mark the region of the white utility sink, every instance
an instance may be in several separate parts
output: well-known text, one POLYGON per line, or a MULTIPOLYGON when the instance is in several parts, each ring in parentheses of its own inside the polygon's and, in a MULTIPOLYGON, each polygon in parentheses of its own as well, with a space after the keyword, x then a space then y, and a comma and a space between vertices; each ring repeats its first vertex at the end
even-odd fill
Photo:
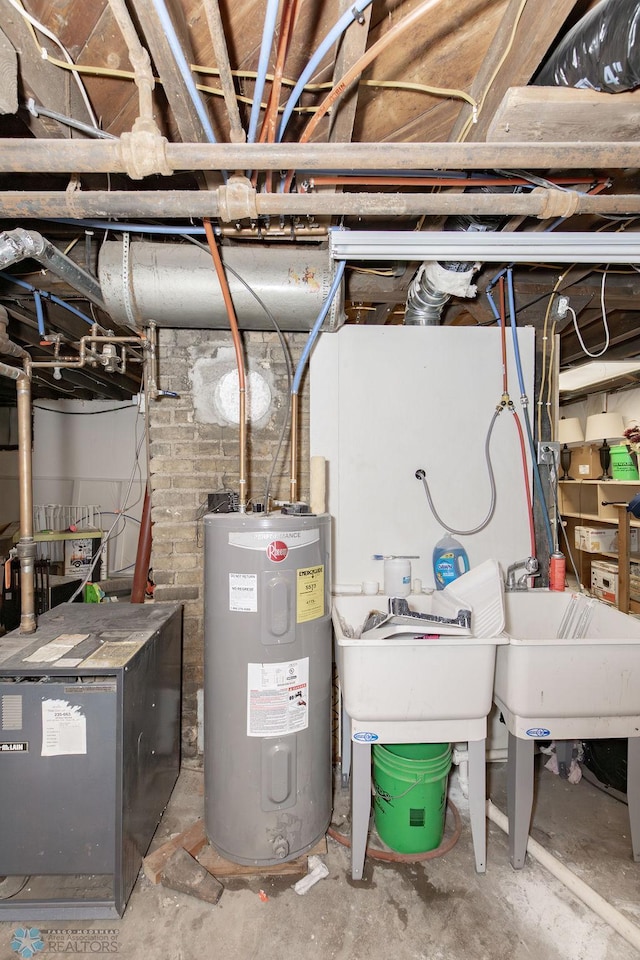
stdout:
POLYGON ((509 730, 518 737, 563 739, 637 736, 640 731, 640 622, 601 601, 572 593, 536 589, 505 594, 505 630, 510 642, 497 650, 494 699, 503 714, 509 730))
MULTIPOLYGON (((491 709, 496 650, 496 645, 509 643, 505 636, 480 639, 470 636, 440 636, 436 639, 418 639, 415 631, 383 639, 377 637, 364 639, 347 636, 348 632, 359 631, 371 610, 387 611, 388 598, 382 595, 370 596, 335 596, 333 606, 333 621, 336 637, 336 654, 344 708, 351 719, 357 721, 394 721, 457 720, 486 717, 491 709)), ((432 594, 421 594, 408 597, 411 610, 422 613, 431 613, 432 594)), ((426 626, 422 633, 437 633, 437 629, 426 626)))

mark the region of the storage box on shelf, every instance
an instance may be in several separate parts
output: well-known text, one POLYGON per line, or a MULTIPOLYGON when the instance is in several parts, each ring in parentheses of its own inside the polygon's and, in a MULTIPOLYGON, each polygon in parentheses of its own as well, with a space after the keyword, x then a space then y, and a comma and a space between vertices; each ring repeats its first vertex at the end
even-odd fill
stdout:
POLYGON ((640 613, 640 521, 634 519, 616 504, 627 504, 640 490, 640 481, 630 481, 572 480, 559 482, 559 509, 565 523, 567 536, 572 546, 580 581, 585 586, 593 588, 599 584, 598 565, 595 569, 595 579, 592 573, 593 564, 599 557, 618 561, 618 586, 615 602, 609 596, 601 598, 618 604, 626 612, 640 613), (623 562, 618 554, 624 554, 623 562))

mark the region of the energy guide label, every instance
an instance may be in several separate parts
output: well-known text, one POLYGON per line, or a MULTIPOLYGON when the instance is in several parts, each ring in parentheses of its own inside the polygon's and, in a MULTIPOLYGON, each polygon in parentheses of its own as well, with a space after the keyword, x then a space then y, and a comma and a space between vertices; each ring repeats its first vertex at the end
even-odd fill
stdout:
POLYGON ((257 574, 229 573, 229 610, 233 612, 257 612, 258 604, 257 574))
POLYGON ((324 616, 324 564, 315 566, 297 569, 297 623, 305 623, 320 618, 324 616))
POLYGON ((275 663, 248 663, 247 718, 247 736, 259 737, 285 735, 308 728, 309 704, 309 658, 303 658, 298 660, 275 663))

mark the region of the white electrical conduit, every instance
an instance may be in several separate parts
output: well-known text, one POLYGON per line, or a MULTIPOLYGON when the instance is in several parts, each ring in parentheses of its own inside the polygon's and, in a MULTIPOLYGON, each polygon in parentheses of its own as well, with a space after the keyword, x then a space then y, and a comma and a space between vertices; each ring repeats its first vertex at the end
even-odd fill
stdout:
MULTIPOLYGON (((629 920, 539 843, 529 836, 527 843, 527 852, 553 875, 598 916, 608 924, 639 952, 640 950, 640 928, 629 920)), ((508 835, 508 818, 489 800, 487 804, 487 817, 508 835)))

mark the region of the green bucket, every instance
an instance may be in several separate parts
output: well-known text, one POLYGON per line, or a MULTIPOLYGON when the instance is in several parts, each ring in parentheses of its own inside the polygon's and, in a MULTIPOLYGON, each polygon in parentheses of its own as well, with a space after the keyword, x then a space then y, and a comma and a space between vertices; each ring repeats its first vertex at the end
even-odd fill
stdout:
POLYGON ((444 830, 448 777, 451 765, 451 744, 374 744, 373 750, 374 813, 375 825, 381 840, 394 851, 407 854, 428 852, 440 846, 444 830))
POLYGON ((639 480, 639 474, 637 462, 631 455, 626 445, 615 445, 610 448, 611 471, 613 479, 624 480, 639 480))

